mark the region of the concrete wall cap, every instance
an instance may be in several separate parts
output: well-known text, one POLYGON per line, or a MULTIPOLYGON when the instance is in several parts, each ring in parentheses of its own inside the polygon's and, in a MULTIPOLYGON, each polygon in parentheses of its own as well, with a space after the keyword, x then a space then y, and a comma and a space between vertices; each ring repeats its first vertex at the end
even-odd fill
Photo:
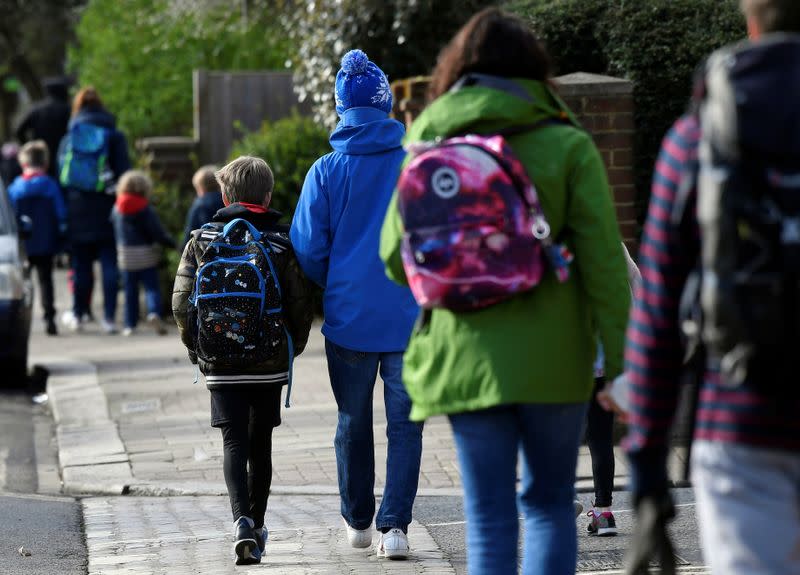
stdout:
POLYGON ((569 74, 553 78, 558 87, 561 94, 567 96, 596 95, 629 95, 633 93, 633 83, 629 80, 609 76, 579 72, 569 74))

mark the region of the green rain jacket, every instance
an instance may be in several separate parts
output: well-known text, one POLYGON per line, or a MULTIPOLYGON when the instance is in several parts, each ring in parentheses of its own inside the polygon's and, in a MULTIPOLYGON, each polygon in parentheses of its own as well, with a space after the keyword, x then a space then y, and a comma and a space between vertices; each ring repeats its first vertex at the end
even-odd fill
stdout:
MULTIPOLYGON (((460 313, 434 308, 428 320, 414 331, 405 354, 403 379, 412 401, 411 419, 418 422, 435 415, 479 410, 505 404, 585 402, 590 398, 597 333, 605 350, 605 375, 612 379, 622 372, 624 338, 630 301, 626 264, 609 185, 602 160, 589 135, 574 124, 555 123, 509 137, 509 141, 537 188, 542 206, 556 240, 566 243, 575 256, 569 281, 561 285, 551 271, 535 289, 482 310, 460 313)), ((572 117, 565 105, 545 83, 518 79, 534 102, 496 89, 476 85, 446 94, 434 101, 411 126, 405 144, 468 131, 483 134, 517 125, 534 123, 549 117, 572 117)), ((394 195, 383 224, 380 251, 389 277, 400 284, 407 283, 400 255, 403 229, 394 195)))

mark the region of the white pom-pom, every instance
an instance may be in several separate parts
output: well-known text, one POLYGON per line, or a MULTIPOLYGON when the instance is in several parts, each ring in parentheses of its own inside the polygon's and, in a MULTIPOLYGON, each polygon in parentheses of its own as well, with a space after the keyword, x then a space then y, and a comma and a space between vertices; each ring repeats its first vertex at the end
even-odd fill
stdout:
POLYGON ((349 75, 358 75, 366 72, 369 61, 368 56, 361 50, 356 49, 348 52, 344 55, 341 61, 341 67, 343 71, 349 75))

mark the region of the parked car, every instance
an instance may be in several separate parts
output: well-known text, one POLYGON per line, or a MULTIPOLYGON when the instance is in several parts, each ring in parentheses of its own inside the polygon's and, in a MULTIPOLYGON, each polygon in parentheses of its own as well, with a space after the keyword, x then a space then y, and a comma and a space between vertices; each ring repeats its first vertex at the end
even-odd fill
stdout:
POLYGON ((20 385, 26 375, 29 337, 30 336, 33 290, 24 250, 24 244, 21 240, 21 230, 25 233, 31 233, 30 220, 19 224, 5 189, 0 182, 0 367, 0 386, 20 385))

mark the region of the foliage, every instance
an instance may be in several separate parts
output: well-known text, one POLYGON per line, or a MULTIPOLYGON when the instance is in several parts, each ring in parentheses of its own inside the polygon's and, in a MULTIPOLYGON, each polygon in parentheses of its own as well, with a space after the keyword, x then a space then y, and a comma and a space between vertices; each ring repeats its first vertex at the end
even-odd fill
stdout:
POLYGON ((284 18, 296 51, 291 63, 295 73, 295 81, 301 102, 309 99, 312 103, 315 120, 330 128, 335 122, 333 95, 335 78, 341 57, 350 49, 359 48, 365 51, 374 62, 380 66, 391 80, 428 73, 433 66, 440 49, 473 13, 489 5, 497 4, 499 0, 308 0, 298 4, 306 9, 299 9, 284 18))
POLYGON ((636 156, 637 182, 641 198, 646 199, 654 160, 662 137, 671 124, 687 107, 693 73, 705 56, 720 46, 742 39, 746 33, 744 21, 736 0, 560 0, 524 0, 510 3, 508 7, 526 20, 547 44, 559 74, 581 71, 626 77, 633 81, 636 110, 636 156))
POLYGON ((249 0, 240 3, 242 10, 230 10, 230 3, 213 0, 125 0, 90 0, 82 15, 76 31, 78 43, 69 53, 70 68, 78 74, 81 85, 94 85, 110 110, 116 114, 120 125, 132 141, 143 136, 168 134, 185 135, 192 128, 192 70, 197 68, 214 69, 267 69, 283 67, 288 54, 287 42, 276 15, 283 7, 283 0, 249 0))
POLYGON ((259 130, 246 135, 235 145, 231 153, 231 159, 243 155, 250 155, 264 158, 273 170, 275 182, 271 206, 282 212, 290 219, 293 214, 301 191, 306 174, 314 162, 321 156, 331 151, 328 142, 328 133, 311 119, 295 114, 274 123, 265 122, 259 130))

